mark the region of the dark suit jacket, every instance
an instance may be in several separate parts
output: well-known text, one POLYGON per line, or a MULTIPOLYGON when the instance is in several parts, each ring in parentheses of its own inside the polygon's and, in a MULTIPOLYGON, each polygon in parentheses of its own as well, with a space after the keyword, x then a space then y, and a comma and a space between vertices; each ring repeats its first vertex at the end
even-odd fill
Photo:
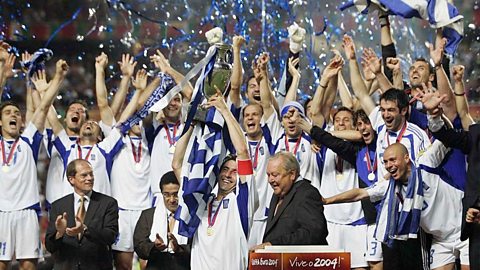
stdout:
POLYGON ((143 259, 148 260, 147 267, 146 269, 153 270, 167 269, 172 270, 186 270, 190 269, 190 245, 180 245, 180 252, 174 253, 161 252, 154 247, 154 243, 149 238, 153 222, 155 208, 151 208, 143 211, 136 225, 134 232, 134 249, 138 256, 143 259))
POLYGON ((317 189, 304 179, 296 182, 288 193, 279 207, 274 217, 275 208, 279 198, 273 195, 270 205, 266 228, 264 235, 263 242, 269 242, 273 245, 327 245, 326 238, 328 234, 326 220, 323 213, 323 205, 321 201, 321 196, 317 189))
POLYGON ((117 201, 113 198, 97 192, 93 191, 89 203, 85 218, 84 223, 88 228, 80 241, 76 236, 72 237, 65 234, 62 238, 55 240, 56 233, 55 222, 57 216, 67 212, 67 227, 75 227, 75 221, 74 198, 73 193, 53 202, 50 212, 50 221, 46 236, 46 249, 53 254, 55 262, 54 269, 58 270, 85 269, 91 270, 100 269, 113 269, 112 260, 111 246, 114 242, 118 233, 118 208, 117 201))
POLYGON ((480 224, 471 224, 465 225, 465 219, 466 211, 471 207, 479 208, 480 202, 480 124, 474 124, 469 127, 469 131, 447 129, 445 126, 437 132, 432 133, 434 136, 447 146, 461 149, 467 156, 468 167, 467 172, 467 181, 464 198, 463 199, 463 210, 462 222, 463 228, 461 238, 463 240, 469 238, 469 251, 470 265, 471 269, 480 269, 480 224))

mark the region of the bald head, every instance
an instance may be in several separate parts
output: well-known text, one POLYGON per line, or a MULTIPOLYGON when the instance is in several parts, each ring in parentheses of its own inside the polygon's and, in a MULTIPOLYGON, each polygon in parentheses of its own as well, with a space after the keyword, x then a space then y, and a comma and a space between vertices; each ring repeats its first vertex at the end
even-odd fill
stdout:
POLYGON ((386 148, 383 156, 383 160, 385 168, 389 173, 391 177, 395 180, 404 182, 408 181, 408 179, 410 172, 410 160, 408 151, 406 147, 400 143, 394 143, 386 148))

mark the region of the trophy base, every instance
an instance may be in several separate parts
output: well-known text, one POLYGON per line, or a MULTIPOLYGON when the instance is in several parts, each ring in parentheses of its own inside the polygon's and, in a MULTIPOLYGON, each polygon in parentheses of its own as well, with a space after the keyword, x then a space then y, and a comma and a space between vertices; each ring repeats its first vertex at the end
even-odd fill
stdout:
MULTIPOLYGON (((204 123, 206 122, 206 118, 208 109, 202 108, 204 107, 198 106, 197 109, 193 118, 193 121, 204 123)), ((190 105, 189 112, 192 109, 190 105)))

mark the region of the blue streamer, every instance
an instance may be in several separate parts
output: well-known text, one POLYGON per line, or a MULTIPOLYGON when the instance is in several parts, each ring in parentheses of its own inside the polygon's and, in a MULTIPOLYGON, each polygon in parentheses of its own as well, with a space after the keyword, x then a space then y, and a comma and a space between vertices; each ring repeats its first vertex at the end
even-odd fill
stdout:
POLYGON ((82 9, 81 7, 77 9, 71 18, 71 19, 65 22, 59 26, 49 38, 46 43, 45 46, 45 47, 49 47, 48 46, 55 36, 64 28, 69 24, 73 22, 75 20, 82 9))

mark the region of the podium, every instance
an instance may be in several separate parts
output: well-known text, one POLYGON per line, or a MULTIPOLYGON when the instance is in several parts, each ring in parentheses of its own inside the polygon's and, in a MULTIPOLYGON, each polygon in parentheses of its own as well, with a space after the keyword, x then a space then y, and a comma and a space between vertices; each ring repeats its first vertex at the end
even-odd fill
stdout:
POLYGON ((334 249, 327 246, 266 246, 265 249, 257 250, 249 254, 249 270, 331 270, 350 270, 350 253, 342 250, 334 249))

